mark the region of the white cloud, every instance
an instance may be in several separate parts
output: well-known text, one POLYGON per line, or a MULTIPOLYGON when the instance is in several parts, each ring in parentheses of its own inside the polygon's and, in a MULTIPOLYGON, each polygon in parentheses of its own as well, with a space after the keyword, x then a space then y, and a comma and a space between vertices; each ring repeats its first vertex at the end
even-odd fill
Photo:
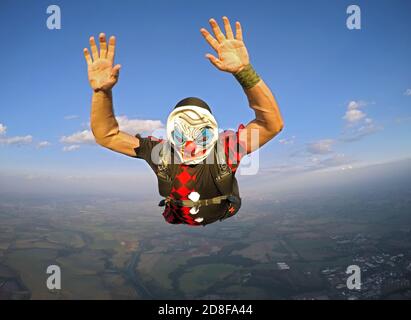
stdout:
POLYGON ((358 109, 363 107, 367 105, 367 102, 363 101, 355 101, 353 100, 348 103, 347 108, 349 110, 358 109))
POLYGON ((367 103, 363 101, 350 101, 347 106, 347 110, 343 118, 345 120, 350 124, 351 123, 355 123, 362 119, 366 117, 366 114, 361 110, 359 109, 367 105, 367 103))
POLYGON ((95 140, 91 130, 82 130, 84 131, 77 132, 69 136, 63 136, 60 140, 60 142, 73 145, 74 144, 94 144, 95 140))
POLYGON ((343 118, 350 123, 356 122, 366 117, 366 114, 360 110, 356 109, 349 109, 351 110, 347 110, 343 118))
POLYGON ((296 162, 294 161, 289 161, 285 163, 276 165, 261 169, 264 174, 268 173, 279 174, 293 174, 306 172, 310 172, 319 170, 338 169, 348 169, 353 167, 353 165, 356 161, 347 157, 343 154, 337 153, 325 156, 324 155, 308 157, 296 162))
POLYGON ((158 120, 150 120, 132 119, 128 119, 127 116, 120 116, 115 118, 117 119, 119 126, 120 130, 121 130, 130 134, 135 135, 136 133, 147 132, 151 132, 157 129, 159 129, 163 127, 162 121, 158 120))
POLYGON ((366 136, 370 135, 379 131, 383 129, 383 127, 375 124, 372 120, 372 119, 367 118, 361 125, 351 128, 345 131, 340 139, 342 141, 346 142, 350 142, 357 141, 366 136))
POLYGON ((311 143, 307 145, 307 151, 312 154, 325 154, 332 153, 332 147, 335 143, 335 140, 331 139, 324 139, 316 142, 311 143))
MULTIPOLYGON (((129 119, 125 116, 116 117, 120 130, 128 133, 134 135, 140 132, 151 132, 155 130, 163 127, 162 121, 156 120, 149 120, 133 119, 129 119)), ((81 131, 77 132, 70 135, 61 137, 60 142, 67 144, 73 145, 84 144, 88 144, 95 145, 95 139, 90 129, 81 131)))
POLYGON ((404 93, 404 95, 409 96, 411 96, 411 88, 409 89, 407 89, 404 93))
POLYGON ((375 124, 373 120, 364 112, 359 109, 370 104, 363 101, 350 101, 347 106, 347 110, 343 118, 346 122, 346 126, 339 140, 347 142, 357 141, 366 136, 376 132, 382 129, 382 127, 375 124))
POLYGON ((333 154, 333 155, 318 162, 318 166, 322 168, 327 168, 344 166, 349 165, 352 167, 351 165, 354 161, 352 159, 348 158, 343 154, 333 154))
POLYGON ((81 147, 78 145, 72 145, 68 146, 63 147, 62 151, 63 150, 65 152, 69 152, 74 151, 79 149, 81 147))
POLYGON ((278 140, 279 143, 283 145, 289 145, 294 144, 295 138, 295 136, 292 136, 288 138, 283 138, 278 140))
POLYGON ((44 148, 49 146, 52 144, 48 141, 42 141, 37 144, 37 148, 44 148))
POLYGON ((77 119, 80 117, 77 115, 68 115, 63 118, 66 120, 70 120, 77 119))
POLYGON ((32 143, 33 138, 31 135, 28 135, 24 136, 16 136, 12 137, 0 138, 0 144, 9 145, 24 145, 32 143))
POLYGON ((6 126, 0 123, 0 135, 2 135, 6 134, 7 128, 6 126))
POLYGON ((23 136, 19 136, 7 137, 6 135, 7 127, 4 125, 0 123, 0 144, 3 145, 18 145, 18 146, 32 143, 33 137, 30 135, 23 136))

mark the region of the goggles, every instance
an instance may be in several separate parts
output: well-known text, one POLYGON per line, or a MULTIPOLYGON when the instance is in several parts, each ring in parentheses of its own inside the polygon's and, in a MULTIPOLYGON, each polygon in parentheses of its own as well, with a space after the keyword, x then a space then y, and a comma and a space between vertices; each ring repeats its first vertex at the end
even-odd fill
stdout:
POLYGON ((209 127, 205 127, 201 129, 199 133, 194 137, 187 137, 183 131, 178 127, 175 127, 175 128, 172 132, 173 139, 176 146, 180 146, 184 145, 187 141, 193 141, 196 145, 205 147, 206 146, 213 141, 214 134, 213 130, 209 127))

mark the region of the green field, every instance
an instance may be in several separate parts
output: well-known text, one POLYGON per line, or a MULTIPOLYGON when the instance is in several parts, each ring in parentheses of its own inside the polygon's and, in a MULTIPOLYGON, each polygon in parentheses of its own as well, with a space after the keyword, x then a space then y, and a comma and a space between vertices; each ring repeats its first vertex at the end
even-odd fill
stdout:
POLYGON ((240 270, 241 268, 234 265, 226 264, 204 264, 206 265, 201 265, 191 268, 189 268, 187 272, 182 275, 179 280, 179 286, 182 291, 187 295, 192 296, 206 290, 232 273, 237 270, 240 270))

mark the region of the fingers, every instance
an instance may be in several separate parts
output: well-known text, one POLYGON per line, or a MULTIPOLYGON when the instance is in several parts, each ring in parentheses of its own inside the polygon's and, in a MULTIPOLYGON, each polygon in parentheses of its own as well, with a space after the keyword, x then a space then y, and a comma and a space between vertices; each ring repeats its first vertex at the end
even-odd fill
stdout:
POLYGON ((92 57, 94 61, 98 59, 99 58, 97 46, 95 40, 93 36, 91 36, 89 40, 90 44, 91 51, 92 53, 92 57))
POLYGON ((107 59, 111 61, 112 64, 114 62, 115 50, 116 40, 114 36, 110 36, 108 47, 107 45, 106 36, 103 32, 99 34, 100 48, 100 54, 99 54, 97 45, 93 36, 92 35, 89 39, 91 51, 91 57, 89 51, 86 49, 83 50, 87 63, 90 64, 100 58, 103 59, 107 59))
POLYGON ((210 45, 213 49, 217 51, 219 45, 218 41, 205 29, 203 27, 200 31, 205 39, 210 45))
POLYGON ((216 21, 213 18, 209 20, 209 22, 211 26, 215 36, 216 36, 218 42, 222 43, 225 39, 225 37, 221 31, 221 30, 218 25, 216 21))
POLYGON ((217 58, 211 54, 206 54, 206 58, 208 58, 211 63, 219 69, 221 70, 222 68, 223 63, 217 58))
POLYGON ((111 36, 109 40, 108 50, 107 55, 107 59, 110 60, 113 65, 114 60, 115 52, 115 50, 116 40, 114 36, 111 36))
POLYGON ((225 26, 226 38, 229 40, 233 40, 234 38, 232 29, 230 23, 229 19, 225 16, 223 18, 224 28, 225 26))
POLYGON ((89 52, 87 48, 84 48, 83 50, 84 54, 87 64, 87 65, 91 65, 92 63, 92 59, 89 52))
POLYGON ((112 68, 112 72, 111 73, 113 77, 118 78, 119 74, 119 73, 121 66, 122 65, 118 64, 116 65, 112 68))
POLYGON ((100 43, 100 58, 105 59, 107 55, 107 46, 106 37, 104 33, 100 33, 99 37, 100 43))
POLYGON ((242 28, 240 22, 237 21, 236 24, 236 39, 242 41, 243 41, 242 28))

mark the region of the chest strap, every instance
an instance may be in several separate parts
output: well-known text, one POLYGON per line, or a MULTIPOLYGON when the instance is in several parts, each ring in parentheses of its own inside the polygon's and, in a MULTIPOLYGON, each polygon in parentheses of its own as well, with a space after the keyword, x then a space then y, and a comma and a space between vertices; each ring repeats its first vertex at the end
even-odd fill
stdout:
POLYGON ((159 206, 165 206, 169 204, 174 204, 178 206, 189 207, 195 207, 206 206, 210 205, 221 204, 222 201, 227 200, 233 203, 237 203, 239 200, 236 196, 232 195, 221 195, 223 196, 219 196, 209 199, 205 199, 199 200, 195 202, 191 200, 176 200, 169 197, 160 201, 159 206))

